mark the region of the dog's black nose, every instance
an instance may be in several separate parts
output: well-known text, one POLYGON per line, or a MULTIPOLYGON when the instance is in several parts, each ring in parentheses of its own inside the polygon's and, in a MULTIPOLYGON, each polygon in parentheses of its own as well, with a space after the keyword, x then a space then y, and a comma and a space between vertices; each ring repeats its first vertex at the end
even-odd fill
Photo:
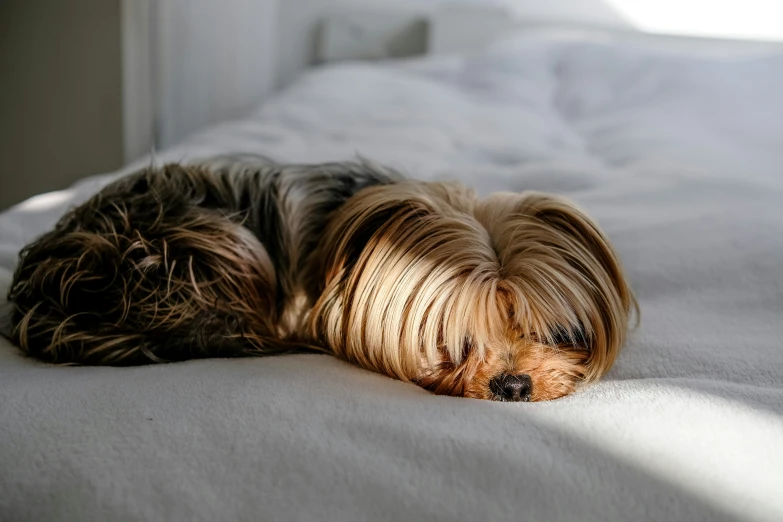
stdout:
POLYGON ((501 401, 525 402, 529 402, 532 391, 532 381, 529 375, 525 374, 514 375, 506 374, 502 374, 490 380, 490 389, 501 401))

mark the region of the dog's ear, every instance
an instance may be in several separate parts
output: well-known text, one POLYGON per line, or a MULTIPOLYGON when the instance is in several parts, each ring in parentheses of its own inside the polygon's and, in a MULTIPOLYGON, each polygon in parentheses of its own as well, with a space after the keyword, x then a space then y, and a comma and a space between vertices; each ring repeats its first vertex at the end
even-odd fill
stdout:
POLYGON ((384 187, 373 187, 365 190, 359 195, 352 198, 332 216, 323 236, 316 261, 319 266, 317 272, 323 275, 321 283, 327 287, 334 279, 343 277, 349 273, 358 260, 360 254, 379 232, 400 213, 401 202, 389 197, 384 187))
POLYGON ((551 345, 589 351, 587 380, 598 378, 611 367, 625 338, 629 314, 636 304, 616 253, 606 236, 592 219, 566 198, 546 194, 530 192, 519 194, 498 194, 485 199, 477 210, 477 218, 488 230, 508 285, 510 306, 522 330, 551 345))
POLYGON ((384 321, 374 312, 377 308, 370 294, 377 292, 376 288, 383 283, 381 275, 371 276, 385 270, 393 250, 394 237, 402 226, 413 227, 415 218, 432 213, 419 199, 406 205, 398 186, 388 187, 377 186, 368 188, 353 196, 330 217, 318 248, 313 257, 311 273, 321 277, 312 287, 317 291, 312 297, 315 303, 310 313, 310 335, 313 341, 326 347, 334 354, 360 366, 407 380, 415 371, 415 365, 411 357, 401 357, 401 349, 396 354, 369 332, 381 331, 381 338, 387 329, 384 321))
POLYGON ((409 229, 440 218, 447 218, 455 213, 471 213, 475 198, 472 191, 459 184, 401 182, 393 185, 374 186, 363 190, 351 198, 332 215, 322 238, 315 261, 317 273, 322 275, 322 290, 329 282, 350 272, 364 250, 372 243, 386 240, 402 229, 409 229))
MULTIPOLYGON (((492 265, 494 258, 484 231, 468 211, 473 202, 469 191, 453 186, 412 182, 366 189, 349 200, 331 219, 318 252, 323 283, 311 314, 310 331, 315 341, 329 347, 335 354, 362 366, 407 380, 417 377, 423 358, 434 362, 446 355, 455 363, 462 359, 465 339, 486 331, 487 317, 500 312, 491 308, 494 289, 486 272, 477 272, 477 267, 492 265)), ((476 343, 483 349, 484 334, 476 343)))

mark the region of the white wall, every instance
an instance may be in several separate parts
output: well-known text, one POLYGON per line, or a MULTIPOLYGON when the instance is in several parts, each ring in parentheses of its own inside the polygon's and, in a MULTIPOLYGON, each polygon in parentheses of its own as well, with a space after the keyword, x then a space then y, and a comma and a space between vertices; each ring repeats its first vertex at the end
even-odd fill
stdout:
POLYGON ((276 85, 278 0, 27 0, 0 0, 0 209, 37 193, 65 188, 81 177, 111 171, 150 151, 153 145, 166 148, 206 125, 241 116, 271 92, 276 85))
POLYGON ((538 23, 557 23, 579 25, 588 25, 597 27, 617 29, 630 27, 626 17, 611 5, 611 0, 550 0, 546 1, 532 0, 504 0, 502 3, 515 13, 521 22, 538 23))
POLYGON ((154 65, 158 147, 167 147, 181 140, 188 134, 206 125, 240 116, 262 100, 274 87, 277 63, 278 0, 162 0, 155 3, 157 10, 153 25, 155 56, 158 60, 154 65))

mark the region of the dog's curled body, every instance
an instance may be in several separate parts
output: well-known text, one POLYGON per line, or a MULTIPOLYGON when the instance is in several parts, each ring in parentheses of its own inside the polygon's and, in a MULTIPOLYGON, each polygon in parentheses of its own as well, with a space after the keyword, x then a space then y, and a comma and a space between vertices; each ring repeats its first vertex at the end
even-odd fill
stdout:
POLYGON ((217 157, 194 165, 169 164, 161 169, 146 169, 116 181, 62 218, 55 229, 23 249, 8 300, 15 302, 16 339, 21 348, 37 358, 60 363, 128 365, 206 357, 274 353, 294 348, 302 340, 298 333, 298 322, 318 284, 308 268, 330 214, 364 186, 391 182, 395 173, 364 163, 346 163, 312 166, 282 166, 257 156, 217 157))
POLYGON ((461 185, 407 181, 395 171, 365 162, 316 165, 279 165, 263 158, 236 155, 190 165, 171 164, 159 169, 150 168, 116 181, 61 219, 54 229, 23 249, 8 299, 14 303, 14 339, 25 353, 55 363, 126 365, 210 357, 275 354, 305 348, 322 350, 363 367, 415 383, 440 394, 502 400, 545 400, 567 395, 580 383, 597 379, 610 368, 623 342, 634 300, 612 247, 594 223, 565 199, 536 193, 497 194, 481 200, 461 185))

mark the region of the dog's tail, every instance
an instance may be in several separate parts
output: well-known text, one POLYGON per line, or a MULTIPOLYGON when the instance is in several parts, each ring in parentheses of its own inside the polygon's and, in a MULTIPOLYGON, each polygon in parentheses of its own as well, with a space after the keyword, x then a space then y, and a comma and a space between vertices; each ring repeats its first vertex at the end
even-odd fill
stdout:
POLYGON ((13 339, 26 354, 54 363, 128 365, 199 358, 274 353, 290 349, 276 338, 276 276, 274 267, 261 241, 242 225, 243 217, 227 211, 226 199, 234 197, 231 187, 196 167, 169 165, 160 170, 149 169, 116 182, 81 206, 68 213, 53 230, 22 250, 8 298, 13 304, 13 339))

